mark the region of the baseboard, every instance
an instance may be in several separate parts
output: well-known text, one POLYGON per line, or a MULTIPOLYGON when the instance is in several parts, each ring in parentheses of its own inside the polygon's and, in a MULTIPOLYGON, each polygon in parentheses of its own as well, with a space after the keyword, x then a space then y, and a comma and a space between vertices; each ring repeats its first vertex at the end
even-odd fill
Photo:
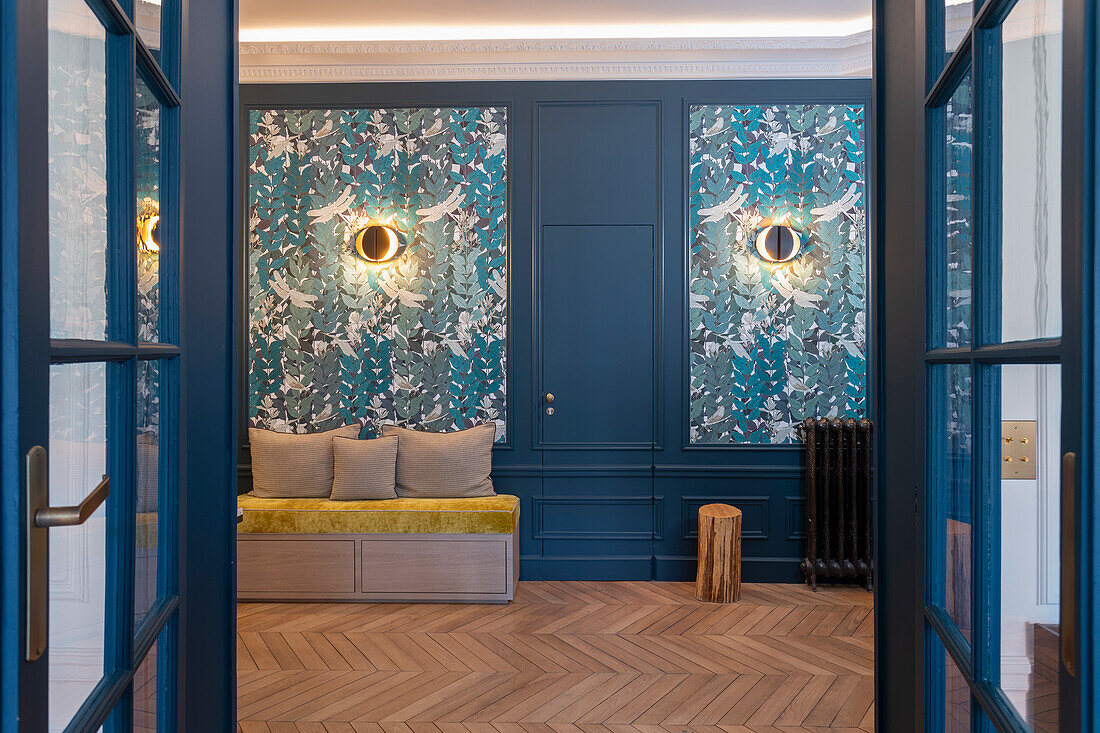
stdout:
POLYGON ((561 556, 521 557, 520 580, 574 580, 607 581, 652 580, 652 557, 648 556, 561 556))
MULTIPOLYGON (((747 582, 769 582, 784 583, 801 582, 803 578, 799 566, 800 558, 742 558, 742 581, 747 582)), ((694 581, 696 572, 696 556, 656 556, 655 561, 655 579, 662 581, 694 581)))
MULTIPOLYGON (((628 580, 695 581, 696 556, 659 556, 655 558, 644 556, 528 556, 520 557, 520 580, 577 580, 622 581, 628 580)), ((795 583, 803 581, 798 558, 745 558, 742 562, 743 581, 748 582, 768 582, 795 583)))

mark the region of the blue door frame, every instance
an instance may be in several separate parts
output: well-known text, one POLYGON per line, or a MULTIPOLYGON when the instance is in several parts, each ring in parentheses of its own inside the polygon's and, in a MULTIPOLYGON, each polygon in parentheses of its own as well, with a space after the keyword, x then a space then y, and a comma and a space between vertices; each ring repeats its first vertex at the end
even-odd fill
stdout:
POLYGON ((0 732, 36 733, 47 729, 47 654, 35 661, 23 661, 26 627, 24 457, 31 445, 49 445, 49 364, 108 363, 109 431, 108 471, 113 477, 108 505, 107 618, 104 676, 66 730, 130 731, 134 726, 131 682, 147 651, 157 644, 157 730, 229 730, 235 725, 233 519, 235 489, 233 316, 235 274, 233 181, 236 111, 236 3, 219 0, 164 0, 159 49, 150 50, 131 22, 133 0, 83 0, 107 31, 108 198, 109 320, 107 339, 95 342, 50 340, 48 124, 48 3, 41 0, 0 0, 0 313, 0 732), (135 85, 141 82, 160 109, 161 297, 158 343, 139 342, 134 290, 135 85), (143 618, 135 620, 134 593, 136 371, 151 360, 161 365, 160 522, 158 596, 143 618), (191 18, 200 32, 184 32, 191 18))
POLYGON ((1097 463, 1097 279, 1095 210, 1097 191, 1097 77, 1100 22, 1094 2, 1064 0, 1062 163, 1062 336, 1055 339, 1000 344, 1000 147, 1000 67, 997 24, 1013 8, 1013 0, 977 1, 958 50, 948 58, 944 42, 944 3, 936 0, 879 0, 875 4, 875 94, 877 239, 880 256, 875 280, 889 297, 879 301, 882 414, 878 456, 884 491, 877 509, 880 541, 877 560, 882 573, 876 612, 876 724, 881 731, 955 730, 943 716, 944 654, 958 670, 972 709, 966 730, 1023 731, 1027 729, 997 684, 998 664, 996 601, 1000 596, 1000 398, 998 364, 1062 364, 1061 451, 1076 454, 1076 469, 1063 494, 1062 607, 1061 730, 1100 730, 1094 616, 1098 563, 1096 487, 1100 486, 1097 463), (969 69, 976 89, 974 135, 974 334, 970 343, 954 344, 932 337, 945 331, 941 312, 926 300, 926 293, 943 291, 942 253, 935 250, 944 237, 940 175, 944 168, 944 107, 969 69), (974 491, 968 504, 953 508, 930 490, 951 463, 933 441, 941 434, 945 407, 935 394, 944 366, 972 370, 976 397, 973 402, 974 452, 952 462, 974 491), (940 523, 954 511, 973 520, 973 623, 968 640, 944 606, 944 558, 940 523), (929 540, 927 554, 912 550, 929 540), (912 334, 928 333, 928 344, 912 334))

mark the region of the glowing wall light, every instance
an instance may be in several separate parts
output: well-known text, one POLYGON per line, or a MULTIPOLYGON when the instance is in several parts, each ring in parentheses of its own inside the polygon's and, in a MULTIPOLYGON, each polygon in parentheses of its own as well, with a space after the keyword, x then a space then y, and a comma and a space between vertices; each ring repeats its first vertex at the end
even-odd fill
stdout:
POLYGON ((371 224, 361 228, 354 233, 353 246, 356 253, 361 259, 371 263, 383 263, 395 259, 404 249, 406 244, 404 236, 392 228, 379 224, 371 224))
POLYGON ((802 238, 799 232, 784 224, 772 224, 762 229, 757 235, 755 248, 758 256, 769 263, 783 263, 791 261, 800 254, 802 247, 802 238))

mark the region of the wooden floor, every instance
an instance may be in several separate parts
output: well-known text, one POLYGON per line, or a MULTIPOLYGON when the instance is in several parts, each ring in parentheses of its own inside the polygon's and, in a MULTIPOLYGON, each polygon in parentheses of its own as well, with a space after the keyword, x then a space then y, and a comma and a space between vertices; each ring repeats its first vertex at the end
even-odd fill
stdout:
POLYGON ((343 733, 362 730, 372 733, 625 733, 853 731, 873 731, 873 610, 871 593, 853 588, 810 590, 802 585, 746 584, 740 604, 718 605, 695 602, 690 583, 521 582, 514 602, 506 606, 401 604, 240 604, 238 608, 238 715, 243 733, 343 733))

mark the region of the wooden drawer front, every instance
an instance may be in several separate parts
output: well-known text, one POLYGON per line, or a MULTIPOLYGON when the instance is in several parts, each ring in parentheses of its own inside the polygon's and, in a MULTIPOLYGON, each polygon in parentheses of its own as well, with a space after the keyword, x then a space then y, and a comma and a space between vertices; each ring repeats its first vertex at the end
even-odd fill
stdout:
POLYGON ((355 541, 350 539, 342 540, 301 540, 285 539, 253 540, 237 542, 238 589, 243 592, 268 592, 355 593, 355 541))
POLYGON ((389 593, 505 593, 507 589, 507 564, 505 543, 499 540, 419 539, 413 540, 364 538, 362 544, 362 592, 389 593))

